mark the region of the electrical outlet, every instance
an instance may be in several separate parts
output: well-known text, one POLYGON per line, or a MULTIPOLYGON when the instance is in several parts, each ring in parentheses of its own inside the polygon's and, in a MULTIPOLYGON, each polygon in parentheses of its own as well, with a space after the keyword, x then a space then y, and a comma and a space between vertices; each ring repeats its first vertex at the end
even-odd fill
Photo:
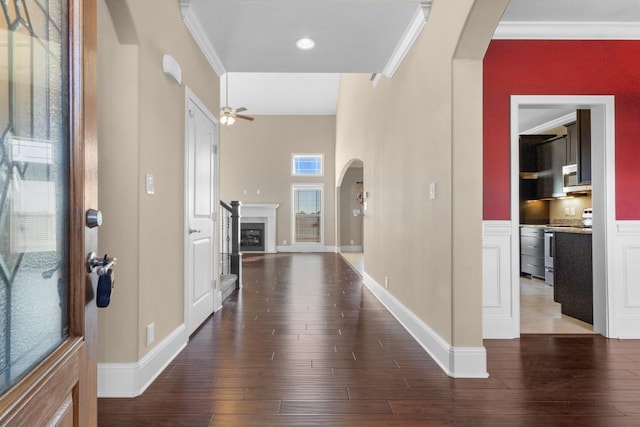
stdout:
POLYGON ((354 240, 350 240, 350 245, 353 246, 354 244, 354 240))
POLYGON ((148 347, 154 340, 154 333, 155 325, 154 323, 150 323, 146 328, 146 343, 148 347))
POLYGON ((259 189, 257 189, 256 192, 257 195, 260 195, 261 194, 261 190, 259 189))
POLYGON ((389 278, 385 276, 385 289, 388 289, 389 285, 389 278))
POLYGON ((286 246, 287 244, 287 240, 283 240, 282 242, 283 246, 286 246))
POLYGON ((571 207, 570 210, 570 214, 571 216, 575 216, 576 212, 575 207, 571 207))
POLYGON ((430 200, 435 200, 436 198, 436 184, 435 182, 431 182, 429 186, 429 196, 430 200))
POLYGON ((570 210, 567 206, 564 210, 564 212, 565 216, 569 216, 570 214, 570 210))

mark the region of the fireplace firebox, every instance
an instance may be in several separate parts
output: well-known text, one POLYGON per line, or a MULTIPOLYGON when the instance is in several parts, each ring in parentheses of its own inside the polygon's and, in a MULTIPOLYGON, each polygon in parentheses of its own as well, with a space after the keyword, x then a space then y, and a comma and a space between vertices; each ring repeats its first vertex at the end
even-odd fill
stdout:
POLYGON ((256 251, 261 252, 265 251, 265 223, 241 223, 240 240, 240 250, 243 252, 249 252, 256 251))

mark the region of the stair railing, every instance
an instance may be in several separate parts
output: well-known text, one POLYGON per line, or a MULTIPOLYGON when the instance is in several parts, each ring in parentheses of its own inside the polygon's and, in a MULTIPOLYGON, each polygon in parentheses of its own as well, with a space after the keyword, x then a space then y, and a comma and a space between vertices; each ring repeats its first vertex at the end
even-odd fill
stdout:
POLYGON ((236 281, 236 288, 239 288, 241 283, 242 259, 242 255, 240 251, 240 212, 241 202, 237 201, 232 201, 230 205, 220 200, 220 269, 221 275, 235 274, 237 278, 236 281))

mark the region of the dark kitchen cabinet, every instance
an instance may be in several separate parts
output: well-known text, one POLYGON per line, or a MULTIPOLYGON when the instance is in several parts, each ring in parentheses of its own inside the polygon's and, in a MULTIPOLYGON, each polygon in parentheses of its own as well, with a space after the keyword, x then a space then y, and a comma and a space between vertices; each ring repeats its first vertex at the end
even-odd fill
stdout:
POLYGON ((532 200, 540 198, 538 188, 538 182, 540 166, 539 153, 539 147, 545 141, 555 136, 553 135, 538 134, 540 135, 520 135, 520 152, 519 156, 520 174, 520 200, 532 200))
POLYGON ((520 172, 538 172, 539 170, 538 147, 545 141, 555 136, 556 135, 540 134, 534 134, 532 135, 520 135, 519 139, 520 143, 520 153, 519 158, 520 168, 520 172))
POLYGON ((565 164, 568 165, 577 163, 578 139, 577 123, 574 122, 564 126, 567 128, 567 141, 566 160, 565 164))
POLYGON ((551 149, 552 183, 552 196, 557 197, 565 195, 563 190, 564 184, 563 173, 562 169, 566 162, 567 141, 567 137, 564 136, 549 142, 551 149))
POLYGON ((593 283, 592 250, 592 235, 588 233, 554 232, 554 300, 561 304, 561 313, 573 317, 593 325, 593 283))
POLYGON ((563 136, 548 141, 540 145, 538 149, 539 161, 538 194, 538 198, 549 198, 564 195, 563 190, 564 182, 562 172, 562 168, 566 163, 567 138, 563 136))
POLYGON ((591 184, 591 129, 590 110, 577 110, 577 132, 578 136, 577 159, 577 184, 591 184))
POLYGON ((578 185, 591 184, 591 129, 590 110, 581 109, 576 111, 577 121, 566 125, 567 133, 566 164, 577 164, 577 178, 576 180, 578 185))

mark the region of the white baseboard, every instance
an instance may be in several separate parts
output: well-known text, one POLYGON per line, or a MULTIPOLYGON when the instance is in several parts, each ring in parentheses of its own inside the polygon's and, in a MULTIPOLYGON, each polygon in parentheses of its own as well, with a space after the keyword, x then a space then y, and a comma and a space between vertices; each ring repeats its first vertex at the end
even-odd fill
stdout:
POLYGON ((363 252, 363 246, 361 245, 352 245, 350 246, 341 246, 340 248, 340 252, 363 252))
POLYGON ((183 350, 189 340, 186 327, 182 324, 163 340, 138 362, 132 363, 99 363, 97 369, 98 397, 103 398, 107 397, 130 398, 141 395, 174 358, 183 350))
POLYGON ((388 310, 441 367, 447 375, 456 378, 488 378, 486 350, 484 347, 454 347, 449 344, 426 324, 370 276, 365 272, 363 278, 363 282, 388 310))
POLYGON ((301 252, 312 253, 310 252, 323 253, 325 252, 330 253, 337 253, 339 249, 335 246, 313 245, 291 245, 287 246, 276 246, 277 252, 286 252, 284 253, 293 252, 301 252))

